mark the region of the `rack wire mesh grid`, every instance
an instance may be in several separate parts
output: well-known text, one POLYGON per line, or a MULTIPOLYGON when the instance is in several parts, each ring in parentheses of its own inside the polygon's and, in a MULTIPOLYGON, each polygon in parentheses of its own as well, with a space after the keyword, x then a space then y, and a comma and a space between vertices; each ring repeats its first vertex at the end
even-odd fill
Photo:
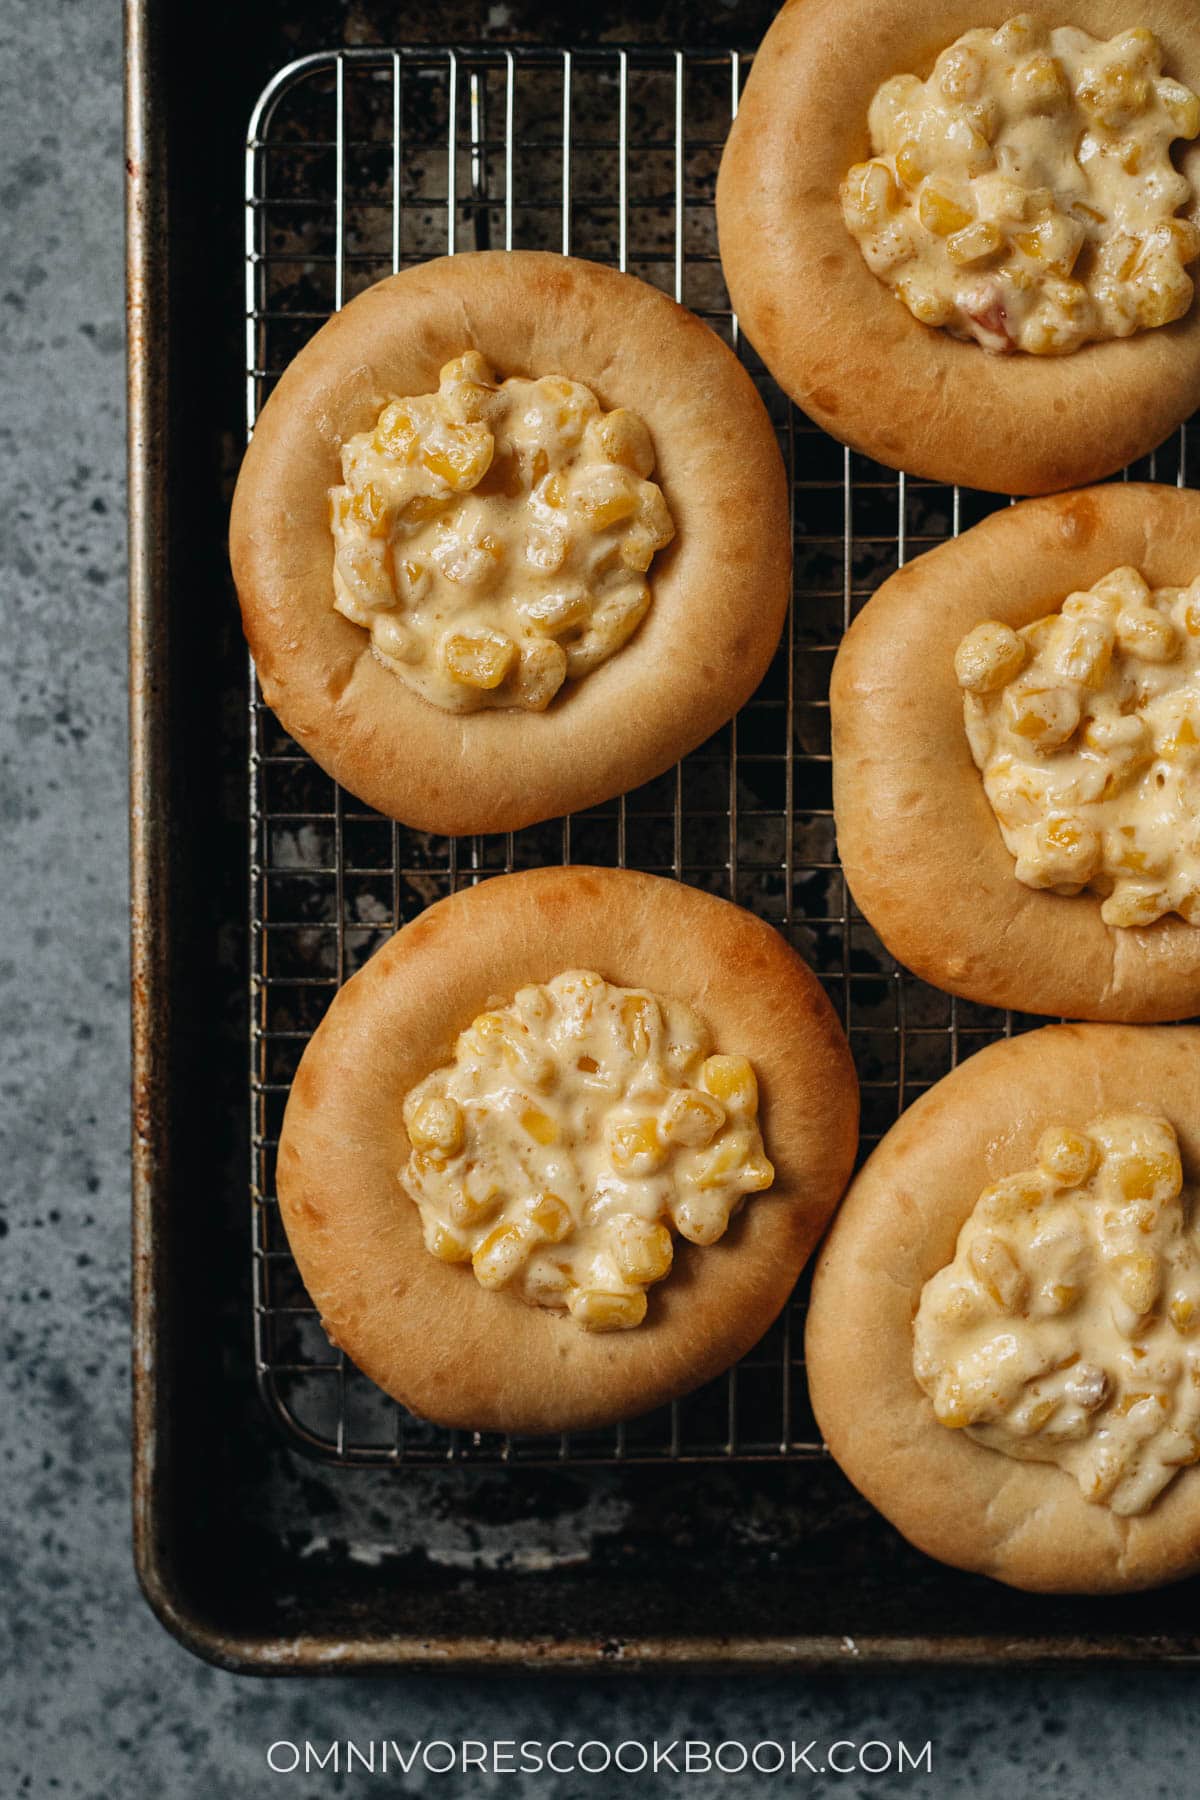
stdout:
MULTIPOLYGON (((441 896, 498 872, 563 860, 636 867, 699 885, 769 918, 815 967, 844 1021, 862 1083, 864 1149, 923 1090, 981 1044, 1035 1022, 951 999, 898 968, 852 904, 836 861, 830 787, 828 677, 839 636, 876 586, 901 563, 1007 502, 908 478, 840 447, 787 402, 737 331, 717 259, 714 195, 719 158, 750 59, 728 50, 354 50, 309 56, 281 71, 260 96, 246 145, 246 399, 248 432, 280 372, 329 314, 377 279, 432 256, 475 248, 540 248, 587 256, 632 271, 689 306, 735 348, 758 383, 791 475, 795 579, 792 611, 779 651, 758 693, 728 727, 656 782, 589 812, 517 832, 455 840, 411 832, 377 815, 333 784, 280 728, 251 678, 250 837, 252 1198, 255 1352, 264 1396, 295 1442, 335 1463, 805 1459, 823 1454, 802 1375, 804 1283, 768 1336, 723 1379, 673 1406, 612 1430, 550 1440, 444 1431, 403 1412, 327 1342, 288 1250, 274 1196, 274 1155, 290 1078, 333 993, 392 932, 441 896)), ((1134 473, 1185 483, 1186 429, 1134 473)))

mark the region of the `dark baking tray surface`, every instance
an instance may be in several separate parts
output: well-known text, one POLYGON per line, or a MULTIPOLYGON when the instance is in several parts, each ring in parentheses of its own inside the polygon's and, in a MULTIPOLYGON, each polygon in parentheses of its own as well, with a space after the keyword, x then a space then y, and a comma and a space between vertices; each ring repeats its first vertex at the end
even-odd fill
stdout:
MULTIPOLYGON (((346 845, 370 845, 373 822, 320 784, 257 703, 245 710, 245 660, 224 558, 225 514, 247 422, 278 367, 336 302, 392 266, 395 216, 377 205, 391 166, 371 111, 410 80, 407 215, 396 230, 402 257, 445 248, 449 71, 458 115, 455 222, 459 248, 511 239, 620 260, 682 297, 731 335, 711 234, 711 183, 740 59, 727 51, 668 53, 704 28, 683 6, 594 13, 581 53, 527 52, 519 67, 544 84, 545 140, 529 147, 548 192, 509 215, 503 51, 407 54, 402 77, 385 45, 413 40, 413 23, 378 7, 365 46, 361 14, 334 7, 212 7, 201 24, 144 0, 128 9, 135 1127, 135 1536, 139 1573, 159 1616, 201 1654, 246 1670, 428 1664, 1178 1659, 1195 1654, 1191 1585, 1117 1601, 1032 1599, 941 1568, 908 1549, 819 1455, 804 1402, 797 1310, 752 1363, 687 1409, 595 1444, 507 1444, 412 1430, 314 1340, 303 1295, 290 1286, 269 1190, 270 1139, 288 1074, 272 1047, 261 951, 272 834, 289 808, 264 797, 280 777, 308 796, 280 840, 316 915, 290 921, 318 971, 332 944, 334 980, 389 929, 456 881, 564 853, 563 829, 430 847, 387 828, 387 855, 346 845), (265 85, 299 55, 315 56, 257 125, 291 175, 243 164, 244 125, 265 85), (570 67, 575 200, 563 210, 562 101, 570 67), (615 131, 588 136, 606 84, 625 116, 625 158, 615 131), (607 192, 630 165, 625 232, 607 192), (708 111, 677 138, 681 96, 708 111), (255 888, 246 919, 245 847, 251 827, 255 888), (244 1170, 252 1167, 254 1234, 249 1258, 244 1170), (279 206, 239 205, 243 179, 279 206), (304 160, 315 208, 296 206, 304 160), (251 288, 240 286, 245 248, 253 253, 251 288), (243 1075, 253 1019, 252 1090, 243 1075), (278 279, 289 252, 303 272, 278 279)), ((776 668, 736 728, 655 788, 575 824, 595 835, 594 859, 655 867, 728 893, 774 918, 819 967, 847 1021, 866 1086, 868 1135, 970 1047, 1024 1023, 954 1005, 896 972, 846 902, 830 845, 825 683, 836 633, 889 567, 986 511, 992 501, 904 480, 848 455, 787 408, 763 380, 795 478, 799 608, 776 668)), ((514 36, 557 42, 563 21, 516 7, 514 36)), ((1158 479, 1187 478, 1180 439, 1153 466, 1158 479)), ((742 8, 747 52, 770 14, 742 8)))

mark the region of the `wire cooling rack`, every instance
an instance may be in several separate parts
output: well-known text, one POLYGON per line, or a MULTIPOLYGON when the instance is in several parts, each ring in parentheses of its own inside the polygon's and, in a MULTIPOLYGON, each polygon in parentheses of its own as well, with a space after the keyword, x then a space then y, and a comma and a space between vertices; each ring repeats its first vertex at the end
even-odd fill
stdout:
MULTIPOLYGON (((794 600, 781 646, 757 694, 730 725, 665 776, 605 806, 519 832, 454 840, 409 831, 372 812, 335 785, 280 728, 251 678, 250 835, 252 1205, 255 1349, 262 1393, 293 1439, 335 1463, 805 1459, 823 1454, 803 1379, 802 1328, 806 1283, 765 1339, 721 1381, 646 1418, 599 1432, 547 1440, 445 1431, 404 1413, 327 1341, 289 1253, 274 1197, 274 1156, 290 1078, 334 992, 395 930, 440 897, 495 873, 562 860, 628 866, 678 878, 740 903, 775 924, 817 970, 845 1025, 863 1088, 863 1148, 869 1148, 907 1104, 972 1049, 1033 1022, 952 999, 900 970, 850 902, 836 859, 830 789, 828 678, 840 635, 876 586, 910 556, 974 523, 1005 500, 909 479, 842 448, 791 407, 737 332, 718 260, 713 201, 718 162, 749 61, 732 50, 359 49, 306 57, 278 73, 257 102, 246 143, 246 399, 248 432, 280 372, 330 313, 384 275, 439 254, 477 248, 534 248, 576 253, 629 270, 685 303, 736 349, 755 379, 775 425, 791 479, 795 570, 794 600)), ((1186 481, 1186 430, 1135 472, 1160 480, 1186 481)))

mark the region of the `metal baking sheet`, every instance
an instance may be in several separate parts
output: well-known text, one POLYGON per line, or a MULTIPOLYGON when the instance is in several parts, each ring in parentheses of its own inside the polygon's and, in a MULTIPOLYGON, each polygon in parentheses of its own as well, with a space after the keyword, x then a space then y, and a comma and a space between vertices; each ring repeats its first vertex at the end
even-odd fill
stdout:
MULTIPOLYGON (((865 1144, 963 1053, 1030 1022, 950 1000, 896 969, 848 899, 836 861, 829 797, 827 675, 840 632, 883 575, 1003 501, 906 479, 845 451, 788 406, 736 333, 717 262, 711 200, 721 145, 749 60, 748 49, 663 49, 646 6, 642 41, 621 48, 319 48, 293 7, 250 7, 242 55, 147 0, 128 10, 135 1106, 135 1541, 143 1586, 162 1617, 200 1652, 236 1667, 264 1669, 412 1664, 1177 1658, 1195 1655, 1188 1587, 1118 1601, 1032 1600, 938 1567, 903 1545, 822 1456, 807 1406, 801 1357, 802 1296, 750 1359, 697 1398, 612 1432, 548 1441, 453 1435, 410 1420, 326 1345, 287 1255, 272 1197, 272 1146, 294 1062, 337 985, 397 925, 452 888, 510 867, 575 858, 653 869, 733 898, 775 922, 818 969, 843 1017, 863 1080, 865 1144), (486 245, 565 249, 624 266, 684 300, 735 346, 759 381, 792 476, 797 595, 783 644, 761 691, 731 726, 656 784, 570 820, 494 838, 432 839, 396 828, 339 791, 290 743, 250 689, 224 562, 224 513, 245 432, 280 369, 330 312, 373 279, 431 255, 486 245)), ((1135 472, 1186 481, 1186 433, 1135 472)))

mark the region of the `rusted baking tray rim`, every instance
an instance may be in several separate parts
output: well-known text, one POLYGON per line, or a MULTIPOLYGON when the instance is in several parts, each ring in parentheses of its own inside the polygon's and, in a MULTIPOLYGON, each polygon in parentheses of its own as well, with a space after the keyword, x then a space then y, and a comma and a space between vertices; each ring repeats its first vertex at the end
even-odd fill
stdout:
MULTIPOLYGON (((1048 1631, 1037 1601, 1028 1602, 1028 1631, 1011 1632, 1012 1613, 991 1633, 804 1635, 648 1632, 638 1635, 481 1634, 465 1608, 464 1630, 394 1635, 360 1619, 358 1630, 265 1634, 230 1618, 210 1615, 181 1576, 175 1550, 172 1475, 177 1465, 179 1330, 168 1276, 174 1272, 171 1226, 178 1199, 172 1135, 178 1080, 173 1071, 184 1020, 172 1014, 181 989, 171 950, 185 885, 171 835, 182 830, 171 781, 173 739, 168 736, 171 673, 166 649, 172 576, 168 504, 168 435, 172 398, 166 29, 167 0, 129 0, 126 9, 126 90, 129 494, 133 1124, 133 1539, 138 1576, 150 1605, 172 1634, 200 1656, 229 1669, 262 1674, 391 1668, 584 1668, 596 1671, 664 1666, 738 1669, 776 1665, 915 1663, 1057 1664, 1114 1661, 1194 1662, 1200 1658, 1200 1640, 1180 1629, 1159 1636, 1142 1630, 1048 1631)), ((987 1607, 966 1599, 964 1617, 987 1619, 987 1607)), ((195 1504, 214 1506, 216 1496, 196 1493, 195 1504)))

